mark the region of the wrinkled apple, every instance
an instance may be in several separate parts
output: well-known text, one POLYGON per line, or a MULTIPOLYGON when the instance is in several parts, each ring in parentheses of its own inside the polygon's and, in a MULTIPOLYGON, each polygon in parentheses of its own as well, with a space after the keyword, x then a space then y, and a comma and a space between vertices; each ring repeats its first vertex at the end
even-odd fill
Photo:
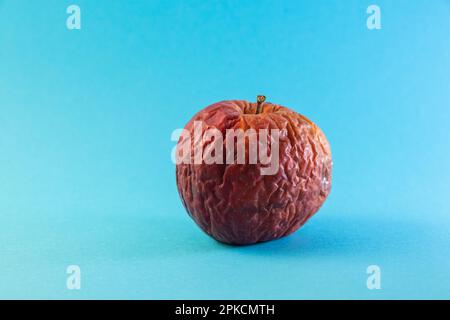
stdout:
POLYGON ((199 226, 209 235, 221 242, 238 245, 249 244, 276 239, 290 234, 302 226, 321 206, 329 194, 331 187, 332 159, 329 144, 321 130, 309 119, 285 107, 271 103, 267 103, 264 96, 259 96, 256 103, 238 100, 218 102, 198 112, 186 125, 176 146, 176 177, 179 194, 188 213, 199 226))

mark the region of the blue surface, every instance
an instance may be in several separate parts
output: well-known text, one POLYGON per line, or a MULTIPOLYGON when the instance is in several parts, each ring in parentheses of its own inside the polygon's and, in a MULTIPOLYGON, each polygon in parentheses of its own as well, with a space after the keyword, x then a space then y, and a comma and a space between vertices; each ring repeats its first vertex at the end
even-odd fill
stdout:
POLYGON ((368 30, 366 25, 368 1, 162 1, 75 1, 82 9, 82 29, 70 31, 66 28, 66 9, 72 1, 50 1, 0 0, 0 298, 426 298, 450 298, 450 40, 450 1, 375 1, 382 11, 382 30, 368 30), (183 209, 176 190, 174 168, 170 158, 172 130, 183 127, 195 112, 214 102, 226 99, 253 99, 262 92, 269 100, 292 108, 314 120, 323 130, 331 143, 334 161, 333 191, 322 209, 299 232, 281 240, 248 247, 227 247, 201 233, 183 209), (73 263, 82 269, 82 287, 79 292, 66 289, 66 268, 73 263), (368 290, 366 268, 373 263, 382 269, 382 290, 368 290))

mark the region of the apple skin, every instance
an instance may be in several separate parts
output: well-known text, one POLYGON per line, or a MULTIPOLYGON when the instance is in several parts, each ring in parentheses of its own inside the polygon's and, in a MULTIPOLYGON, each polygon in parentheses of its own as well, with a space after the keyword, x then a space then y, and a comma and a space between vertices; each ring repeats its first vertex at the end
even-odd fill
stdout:
MULTIPOLYGON (((176 178, 179 194, 188 213, 204 232, 221 242, 234 245, 246 245, 280 238, 292 233, 301 227, 321 206, 329 194, 331 187, 332 161, 329 143, 320 129, 309 119, 285 107, 267 102, 263 104, 261 113, 256 114, 258 104, 239 100, 217 102, 197 113, 184 127, 193 136, 194 121, 204 122, 203 128, 217 128, 225 136, 226 129, 285 129, 285 135, 280 135, 279 148, 279 169, 275 175, 261 175, 259 162, 254 164, 177 164, 176 169, 176 178)), ((181 137, 177 146, 181 146, 183 142, 181 137)))

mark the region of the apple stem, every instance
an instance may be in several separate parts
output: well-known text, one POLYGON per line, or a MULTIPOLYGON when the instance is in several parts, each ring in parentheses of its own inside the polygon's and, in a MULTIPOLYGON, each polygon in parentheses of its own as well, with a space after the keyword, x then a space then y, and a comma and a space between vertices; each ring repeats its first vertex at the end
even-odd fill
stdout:
POLYGON ((258 95, 257 98, 257 105, 256 114, 259 114, 262 110, 263 105, 266 99, 267 98, 263 95, 258 95))

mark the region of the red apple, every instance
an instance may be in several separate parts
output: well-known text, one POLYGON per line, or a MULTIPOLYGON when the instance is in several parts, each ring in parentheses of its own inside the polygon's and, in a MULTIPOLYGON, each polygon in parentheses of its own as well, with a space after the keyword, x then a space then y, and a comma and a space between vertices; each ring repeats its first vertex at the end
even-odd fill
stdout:
POLYGON ((258 96, 258 103, 236 100, 218 102, 198 112, 187 124, 176 148, 177 161, 176 176, 179 194, 187 211, 200 228, 215 239, 221 242, 238 245, 250 244, 279 238, 290 234, 300 228, 321 206, 329 194, 331 187, 332 159, 328 141, 320 129, 309 119, 285 107, 271 103, 267 103, 264 96, 258 96), (264 136, 260 133, 265 129, 271 132, 266 143, 260 142, 257 148, 262 150, 263 145, 267 146, 272 159, 278 158, 278 163, 273 162, 251 161, 251 135, 244 136, 244 140, 233 139, 231 145, 227 144, 228 133, 240 129, 244 132, 256 131, 258 139, 264 136), (244 141, 245 151, 245 163, 237 161, 244 158, 238 152, 238 143, 244 141), (276 129, 279 130, 278 141, 274 140, 276 129), (223 152, 222 162, 220 162, 220 152, 223 152), (210 154, 209 162, 204 155, 210 154), (211 164, 211 158, 217 161, 211 164), (234 164, 227 160, 235 160, 234 164), (274 168, 268 169, 272 163, 274 168), (206 134, 212 130, 213 134, 206 134))

